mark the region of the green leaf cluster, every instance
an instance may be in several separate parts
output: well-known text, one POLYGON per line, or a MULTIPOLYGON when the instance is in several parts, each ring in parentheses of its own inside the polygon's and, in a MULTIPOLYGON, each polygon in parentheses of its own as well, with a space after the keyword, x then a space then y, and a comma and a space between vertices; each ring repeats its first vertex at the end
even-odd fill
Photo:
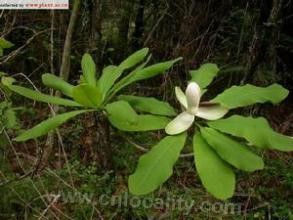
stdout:
MULTIPOLYGON (((14 84, 15 80, 11 77, 3 76, 1 79, 2 84, 11 91, 27 98, 40 102, 56 105, 60 105, 80 109, 55 116, 42 122, 38 125, 18 136, 14 141, 24 141, 44 135, 79 114, 91 111, 105 111, 110 123, 115 127, 124 131, 143 131, 163 129, 169 120, 166 116, 174 115, 175 111, 168 103, 162 102, 153 98, 144 99, 143 97, 133 96, 120 96, 127 101, 112 101, 117 93, 129 84, 153 77, 159 74, 163 74, 182 58, 146 66, 150 59, 148 48, 143 48, 128 57, 117 66, 111 65, 104 68, 100 77, 97 77, 97 72, 96 65, 91 55, 87 53, 83 55, 81 62, 82 75, 80 76, 81 80, 78 85, 73 85, 58 77, 52 74, 46 73, 42 75, 42 83, 48 87, 58 91, 66 97, 61 97, 44 94, 42 92, 30 89, 14 84), (149 114, 137 114, 135 110, 144 112, 149 114), (159 106, 148 106, 151 104, 156 104, 159 106), (132 116, 131 120, 124 116, 132 116)), ((1 39, 0 46, 7 48, 12 45, 3 39, 1 39)))
MULTIPOLYGON (((219 199, 225 200, 233 196, 235 190, 236 180, 235 170, 238 169, 247 172, 253 172, 264 168, 263 156, 258 154, 259 150, 267 149, 285 151, 293 151, 293 138, 280 134, 272 129, 266 119, 261 117, 257 118, 234 115, 228 118, 208 122, 204 125, 198 125, 192 140, 193 150, 195 166, 201 181, 206 190, 214 196, 219 199)), ((172 173, 173 167, 177 160, 185 142, 186 133, 175 136, 168 136, 164 138, 147 153, 142 156, 139 161, 136 170, 129 178, 129 188, 132 193, 139 195, 150 193, 156 189, 169 178, 172 173)), ((286 98, 288 94, 288 90, 277 84, 266 87, 259 87, 247 84, 243 86, 234 86, 226 90, 214 98, 210 103, 217 103, 229 109, 232 109, 260 103, 267 103, 277 104, 286 98)), ((190 71, 191 77, 191 81, 198 83, 202 90, 208 87, 219 72, 219 68, 214 64, 206 63, 196 70, 190 71)), ((128 101, 137 109, 141 111, 146 110, 141 100, 145 100, 148 98, 133 98, 130 96, 122 96, 121 99, 128 101)), ((168 106, 162 105, 161 110, 172 115, 174 111, 168 111, 168 106)), ((162 113, 157 111, 153 111, 154 115, 162 113)), ((148 103, 152 103, 151 99, 148 103)))
MULTIPOLYGON (((121 95, 116 98, 117 93, 130 84, 164 73, 182 58, 146 66, 149 62, 148 49, 144 48, 131 55, 118 65, 111 65, 103 68, 100 78, 98 77, 96 66, 91 56, 86 53, 82 58, 81 65, 82 71, 81 80, 78 85, 73 85, 54 75, 46 73, 42 76, 42 80, 45 85, 62 93, 65 97, 52 96, 14 84, 15 79, 3 75, 1 81, 4 87, 23 96, 36 101, 57 105, 61 105, 79 109, 60 114, 46 120, 15 138, 14 141, 24 141, 39 137, 58 127, 75 116, 91 111, 100 111, 104 113, 113 127, 126 132, 140 132, 164 129, 176 112, 168 103, 152 97, 146 97, 131 95, 121 95)), ((227 199, 233 196, 236 182, 235 170, 237 169, 247 172, 253 172, 264 168, 263 156, 258 152, 265 149, 287 151, 293 151, 293 138, 280 134, 272 129, 264 118, 243 117, 237 114, 228 118, 207 122, 203 124, 196 124, 195 132, 192 136, 192 142, 195 165, 201 181, 207 191, 219 199, 227 199)), ((130 191, 134 194, 143 195, 154 191, 172 175, 173 169, 187 140, 187 132, 178 135, 165 137, 148 152, 141 157, 134 173, 130 176, 128 181, 130 191)), ((211 104, 218 104, 229 109, 233 109, 261 103, 277 104, 288 96, 288 91, 277 83, 263 88, 248 84, 243 86, 232 86, 211 100, 211 104)), ((191 81, 197 82, 204 92, 220 71, 216 64, 206 63, 196 70, 190 70, 191 81)), ((13 124, 13 114, 8 112, 9 124, 13 124)))

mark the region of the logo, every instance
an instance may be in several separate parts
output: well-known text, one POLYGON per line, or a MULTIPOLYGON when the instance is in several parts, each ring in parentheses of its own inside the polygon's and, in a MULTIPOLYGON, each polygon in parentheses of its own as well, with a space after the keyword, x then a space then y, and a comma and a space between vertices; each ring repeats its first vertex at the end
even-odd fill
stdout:
POLYGON ((69 0, 0 0, 0 9, 20 10, 30 9, 39 10, 49 10, 53 9, 58 10, 62 10, 69 9, 69 0))

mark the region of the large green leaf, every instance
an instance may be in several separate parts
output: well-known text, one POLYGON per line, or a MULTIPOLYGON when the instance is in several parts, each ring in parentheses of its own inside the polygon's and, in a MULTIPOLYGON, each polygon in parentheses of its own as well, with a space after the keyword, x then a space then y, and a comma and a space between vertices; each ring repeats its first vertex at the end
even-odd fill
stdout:
POLYGON ((177 62, 180 60, 182 60, 181 56, 180 58, 175 59, 173 60, 155 64, 142 69, 134 74, 133 75, 133 76, 129 78, 129 81, 125 84, 129 84, 138 81, 150 78, 163 73, 169 69, 177 62))
POLYGON ((2 76, 1 77, 1 82, 4 86, 8 86, 7 87, 11 85, 15 82, 17 81, 12 77, 5 76, 7 75, 4 73, 2 73, 6 75, 2 76))
POLYGON ((4 92, 7 97, 11 97, 11 96, 13 92, 14 91, 12 91, 7 87, 7 83, 9 85, 13 84, 16 80, 15 79, 11 77, 7 77, 6 75, 8 74, 1 72, 0 73, 0 79, 1 77, 0 85, 0 89, 4 92))
POLYGON ((89 107, 94 107, 92 108, 98 107, 102 104, 103 100, 102 94, 99 88, 88 84, 82 84, 75 87, 74 88, 72 93, 74 100, 84 106, 89 107))
POLYGON ((190 71, 191 77, 192 77, 191 81, 195 82, 203 89, 207 87, 213 80, 217 75, 219 71, 219 69, 217 65, 216 64, 209 63, 201 65, 199 69, 190 71))
POLYGON ((220 103, 221 105, 230 109, 247 106, 252 104, 270 102, 276 104, 280 102, 288 96, 288 90, 277 84, 273 84, 267 87, 257 87, 253 85, 248 84, 243 86, 233 86, 222 93, 212 100, 212 102, 220 103))
POLYGON ((206 190, 214 196, 219 199, 226 199, 232 197, 235 189, 235 175, 233 171, 229 165, 220 158, 217 154, 208 144, 203 138, 199 132, 193 137, 193 146, 195 165, 201 181, 206 190))
POLYGON ((82 58, 81 64, 82 68, 82 70, 84 78, 85 81, 92 86, 96 86, 96 67, 95 63, 92 58, 90 54, 86 53, 85 53, 82 58))
POLYGON ((120 77, 123 71, 124 70, 116 66, 111 65, 106 67, 103 70, 102 75, 99 80, 98 82, 98 86, 101 90, 103 94, 103 97, 105 97, 107 93, 114 84, 116 80, 120 77))
POLYGON ((20 142, 25 141, 39 137, 46 134, 50 131, 56 129, 56 128, 64 123, 71 118, 76 116, 79 114, 87 112, 87 110, 81 110, 79 111, 74 111, 57 115, 42 122, 31 129, 26 131, 14 139, 16 141, 20 142))
MULTIPOLYGON (((144 48, 136 52, 131 55, 126 59, 118 66, 115 66, 111 65, 103 69, 103 73, 101 77, 98 82, 98 85, 102 90, 104 97, 110 89, 114 84, 117 79, 122 75, 123 71, 130 68, 143 61, 146 56, 147 56, 149 50, 148 48, 144 48)), ((140 67, 136 68, 139 69, 140 67)), ((145 65, 140 65, 143 66, 145 65)))
POLYGON ((63 94, 67 96, 72 97, 72 93, 74 86, 65 81, 59 77, 56 76, 52 74, 47 73, 42 75, 42 81, 44 85, 48 86, 48 87, 59 91, 63 93, 63 94))
POLYGON ((148 48, 144 48, 138 51, 137 51, 124 60, 119 66, 122 70, 128 69, 136 65, 144 60, 144 59, 147 55, 149 51, 149 49, 148 48))
POLYGON ((264 169, 264 163, 262 158, 252 152, 248 147, 217 131, 211 128, 201 128, 201 133, 204 138, 207 142, 218 154, 221 158, 229 163, 238 169, 250 172, 257 170, 264 169))
POLYGON ((171 120, 169 118, 162 116, 149 115, 145 114, 147 115, 139 115, 137 124, 134 126, 126 127, 123 129, 120 130, 129 131, 140 131, 138 132, 147 131, 151 131, 164 129, 171 120))
POLYGON ((120 128, 132 126, 136 125, 138 120, 138 116, 137 114, 131 106, 127 102, 123 101, 117 101, 106 105, 105 108, 107 112, 108 115, 107 115, 111 123, 117 128, 123 130, 120 128))
POLYGON ((19 86, 6 84, 5 86, 7 86, 10 90, 23 96, 36 101, 48 103, 57 105, 70 106, 80 106, 80 104, 71 100, 61 98, 44 94, 36 91, 19 86))
POLYGON ((185 133, 175 136, 168 136, 163 139, 156 145, 147 153, 140 157, 137 167, 134 173, 130 177, 129 175, 128 184, 130 192, 136 195, 142 195, 147 194, 155 190, 162 184, 172 175, 173 171, 173 167, 178 159, 181 151, 184 145, 186 138, 186 134, 185 133))
POLYGON ((150 113, 158 115, 172 116, 176 115, 176 113, 172 106, 169 105, 169 103, 157 100, 157 99, 150 97, 146 97, 127 95, 122 95, 118 97, 119 100, 123 100, 128 102, 133 108, 139 111, 144 112, 150 113))
POLYGON ((10 48, 14 46, 14 44, 4 39, 5 38, 0 38, 0 48, 5 49, 6 49, 10 48))
POLYGON ((0 77, 7 76, 7 73, 0 71, 0 77))
POLYGON ((256 118, 248 117, 244 117, 239 115, 235 115, 228 118, 215 121, 208 122, 209 126, 222 132, 235 136, 244 138, 252 144, 258 147, 276 149, 282 151, 293 151, 293 138, 288 136, 283 135, 276 132, 272 129, 266 119, 262 117, 256 118))
POLYGON ((105 108, 108 114, 108 118, 111 124, 115 127, 121 130, 126 131, 147 131, 163 129, 170 121, 170 119, 162 116, 146 115, 138 115, 130 105, 125 101, 120 100, 107 105, 106 106, 105 108))
MULTIPOLYGON (((183 58, 177 58, 177 59, 160 63, 155 64, 147 67, 145 68, 141 68, 141 66, 131 73, 125 77, 121 79, 113 89, 115 93, 132 83, 142 80, 150 78, 163 73, 169 69, 177 62, 183 58)), ((143 65, 144 66, 146 63, 143 64, 143 65)))

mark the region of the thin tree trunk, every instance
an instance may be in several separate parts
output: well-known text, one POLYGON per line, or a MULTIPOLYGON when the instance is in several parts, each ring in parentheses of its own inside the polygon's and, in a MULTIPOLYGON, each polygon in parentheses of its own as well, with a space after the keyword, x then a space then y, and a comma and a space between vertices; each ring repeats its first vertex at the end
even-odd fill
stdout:
POLYGON ((69 23, 67 30, 66 37, 64 45, 63 53, 62 57, 62 61, 60 71, 60 77, 64 79, 66 82, 69 78, 70 66, 71 46, 72 42, 72 37, 74 32, 74 28, 77 20, 78 14, 80 7, 81 0, 74 0, 73 8, 72 11, 69 23))
POLYGON ((99 51, 101 36, 102 38, 101 29, 101 4, 102 4, 101 0, 93 0, 91 10, 91 26, 90 31, 89 46, 91 51, 95 51, 95 53, 93 54, 95 58, 100 58, 100 49, 99 51))

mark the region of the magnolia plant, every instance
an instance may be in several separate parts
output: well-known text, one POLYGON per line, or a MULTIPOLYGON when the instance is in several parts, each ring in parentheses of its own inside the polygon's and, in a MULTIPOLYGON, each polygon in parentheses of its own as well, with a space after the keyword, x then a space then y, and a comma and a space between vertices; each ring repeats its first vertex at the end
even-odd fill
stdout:
POLYGON ((15 79, 10 77, 4 76, 1 81, 4 86, 10 90, 20 95, 33 100, 41 102, 75 108, 75 110, 65 113, 59 114, 42 122, 31 129, 24 132, 14 139, 16 141, 25 141, 39 137, 46 134, 50 131, 55 129, 70 119, 80 114, 92 111, 97 112, 102 112, 109 120, 112 125, 119 129, 127 131, 148 131, 162 129, 171 121, 166 115, 176 115, 175 111, 168 104, 155 99, 150 99, 150 104, 158 105, 160 109, 154 112, 150 111, 143 111, 149 114, 139 114, 131 107, 127 101, 115 99, 118 92, 127 86, 138 81, 150 78, 167 71, 181 58, 152 65, 147 66, 151 56, 148 56, 148 49, 144 48, 131 55, 117 66, 111 65, 104 68, 99 79, 97 79, 96 66, 93 60, 89 54, 84 55, 81 62, 82 72, 79 85, 73 85, 52 74, 42 74, 42 81, 45 85, 62 93, 64 97, 51 96, 43 93, 20 86, 15 85, 15 79))
POLYGON ((235 169, 251 172, 262 169, 264 165, 263 158, 256 153, 260 150, 273 149, 283 151, 293 151, 293 141, 291 137, 280 134, 274 131, 264 117, 255 118, 235 115, 222 119, 230 110, 255 104, 268 102, 276 105, 287 97, 288 91, 277 83, 267 87, 257 87, 249 84, 242 86, 233 86, 211 100, 207 102, 200 102, 202 96, 219 71, 218 67, 214 64, 204 64, 198 70, 190 71, 192 78, 184 94, 180 88, 175 87, 175 95, 185 110, 177 116, 177 112, 169 103, 161 101, 155 98, 130 95, 124 95, 116 96, 118 92, 127 86, 138 81, 153 77, 170 69, 181 58, 145 67, 151 57, 146 58, 149 50, 145 48, 134 53, 117 66, 111 65, 104 68, 100 78, 97 80, 96 66, 89 54, 85 54, 82 59, 82 73, 79 85, 73 85, 51 74, 44 74, 41 79, 45 85, 61 92, 66 98, 52 96, 30 89, 15 85, 15 79, 6 76, 1 78, 2 84, 10 90, 23 96, 37 101, 79 109, 60 114, 44 121, 16 137, 14 141, 24 141, 38 137, 48 133, 75 116, 91 111, 104 113, 114 127, 123 131, 149 131, 165 129, 167 135, 148 152, 140 157, 136 170, 129 178, 129 189, 133 194, 142 195, 154 191, 172 175, 173 168, 183 149, 188 135, 191 135, 196 168, 202 183, 209 193, 220 199, 227 199, 233 195, 235 188, 235 169), (171 117, 176 117, 172 121, 171 117))
POLYGON ((233 196, 235 189, 235 170, 237 169, 248 172, 253 172, 264 168, 264 164, 262 156, 257 155, 260 150, 268 150, 293 151, 293 138, 278 133, 273 130, 265 118, 261 117, 247 117, 239 115, 230 115, 226 118, 223 118, 230 110, 255 104, 268 102, 273 104, 277 104, 286 98, 288 94, 288 90, 277 84, 266 87, 257 87, 249 84, 242 86, 233 86, 211 100, 207 102, 200 102, 203 93, 219 72, 218 67, 214 64, 204 64, 197 70, 190 72, 192 78, 188 85, 184 95, 180 88, 176 87, 175 92, 176 97, 183 107, 184 111, 172 120, 165 128, 166 136, 148 152, 140 157, 136 170, 129 178, 128 182, 130 191, 134 194, 139 195, 143 195, 154 191, 172 175, 174 165, 179 158, 180 154, 183 149, 188 136, 190 135, 192 140, 193 152, 196 170, 201 181, 206 190, 217 198, 223 200, 233 196))

